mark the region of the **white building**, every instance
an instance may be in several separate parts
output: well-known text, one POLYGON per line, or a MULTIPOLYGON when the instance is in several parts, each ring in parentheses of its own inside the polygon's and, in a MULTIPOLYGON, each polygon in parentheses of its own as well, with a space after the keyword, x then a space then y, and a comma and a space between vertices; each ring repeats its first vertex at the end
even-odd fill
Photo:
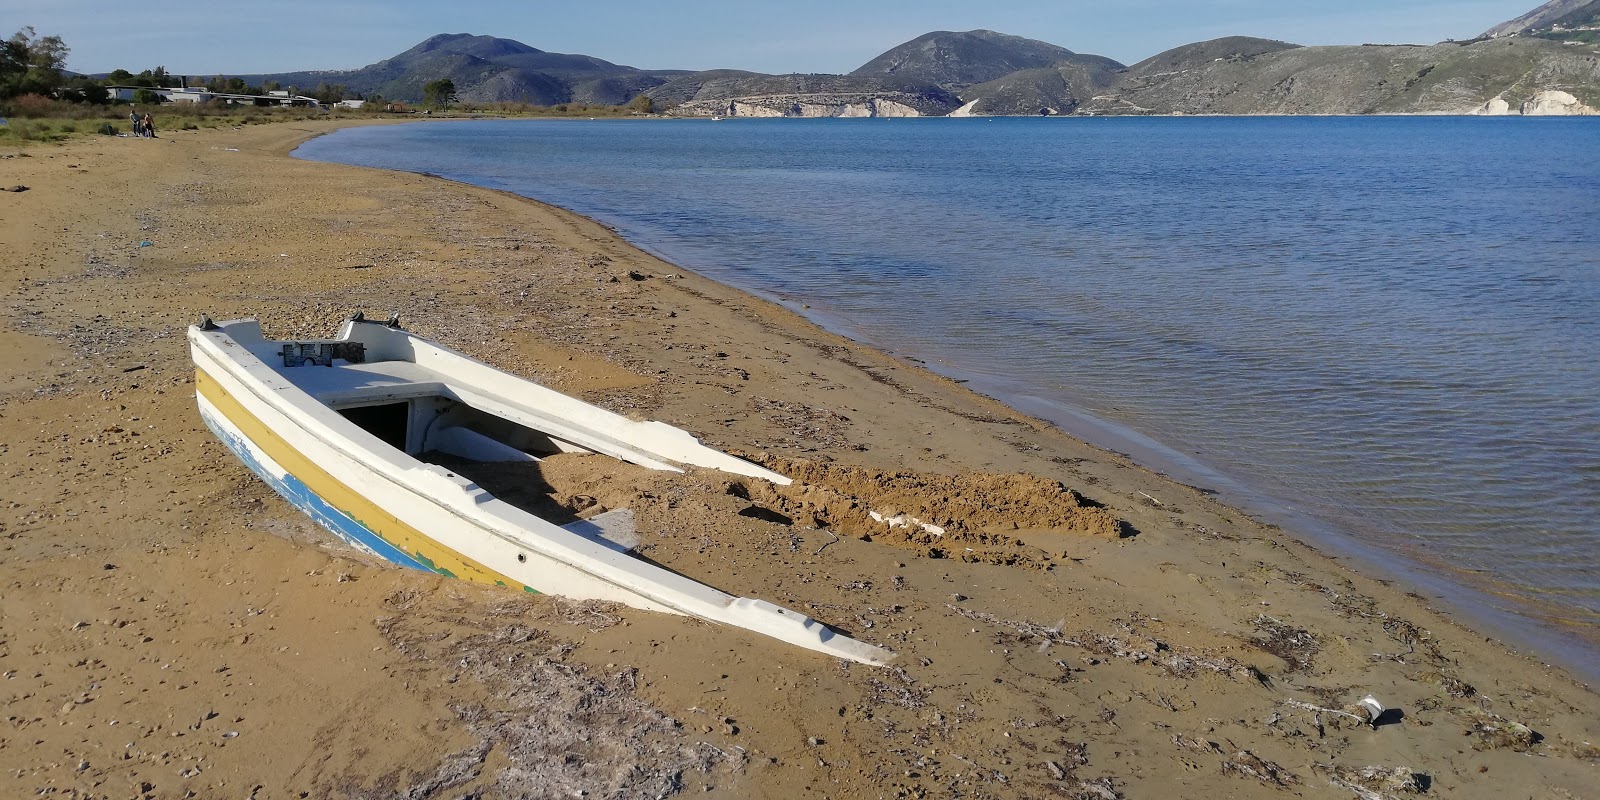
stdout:
POLYGON ((320 107, 321 103, 315 98, 292 94, 282 90, 269 92, 264 96, 214 92, 201 88, 112 86, 107 88, 110 97, 115 100, 134 101, 139 90, 148 90, 158 95, 163 102, 186 103, 199 103, 211 101, 219 101, 236 105, 266 105, 320 107))

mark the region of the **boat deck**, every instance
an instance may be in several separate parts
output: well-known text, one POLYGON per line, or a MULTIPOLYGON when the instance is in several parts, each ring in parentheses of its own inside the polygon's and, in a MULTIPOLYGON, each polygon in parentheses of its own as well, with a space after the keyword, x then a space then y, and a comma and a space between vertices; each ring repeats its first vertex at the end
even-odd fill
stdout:
POLYGON ((334 405, 353 402, 368 402, 436 395, 443 393, 447 385, 443 377, 433 370, 408 361, 380 361, 360 364, 338 363, 332 366, 311 365, 279 368, 278 373, 297 387, 325 404, 334 405))

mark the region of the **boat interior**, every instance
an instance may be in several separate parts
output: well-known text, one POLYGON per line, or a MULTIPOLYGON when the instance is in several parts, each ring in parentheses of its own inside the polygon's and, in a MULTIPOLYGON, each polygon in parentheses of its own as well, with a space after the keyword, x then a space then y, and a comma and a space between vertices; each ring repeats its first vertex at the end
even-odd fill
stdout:
POLYGON ((578 516, 594 509, 559 502, 538 465, 544 457, 560 453, 592 453, 599 452, 536 427, 537 421, 524 412, 519 420, 508 418, 515 409, 452 387, 444 376, 409 361, 352 362, 342 354, 331 359, 300 357, 306 351, 328 352, 325 346, 349 344, 335 341, 283 342, 284 363, 272 365, 279 374, 366 432, 390 446, 422 462, 439 466, 473 483, 499 500, 619 552, 628 552, 637 546, 632 515, 626 509, 606 510, 587 518, 578 516))

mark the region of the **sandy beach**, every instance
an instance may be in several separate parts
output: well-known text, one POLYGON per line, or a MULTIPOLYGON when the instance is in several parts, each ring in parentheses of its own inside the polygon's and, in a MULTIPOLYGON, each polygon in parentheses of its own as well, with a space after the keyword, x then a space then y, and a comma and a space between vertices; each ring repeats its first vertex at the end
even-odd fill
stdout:
POLYGON ((831 334, 790 312, 651 257, 591 220, 534 201, 423 176, 298 161, 286 153, 333 124, 294 122, 135 139, 103 137, 1 152, 0 197, 0 348, 0 698, 0 797, 162 798, 871 797, 1592 797, 1600 783, 1600 699, 1563 672, 1465 627, 1404 586, 1376 580, 1274 528, 920 368, 831 334), (240 465, 200 423, 184 329, 199 318, 259 317, 269 336, 327 337, 355 310, 384 317, 497 366, 632 417, 665 421, 801 480, 792 492, 706 470, 664 475, 581 455, 548 459, 534 484, 504 488, 544 495, 559 507, 633 508, 646 558, 725 591, 786 605, 899 654, 889 669, 847 664, 740 630, 634 610, 479 586, 369 561, 324 533, 240 465), (841 498, 951 524, 945 538, 891 533, 852 517, 841 498), (1389 710, 1372 725, 1358 702, 1369 694, 1389 710))

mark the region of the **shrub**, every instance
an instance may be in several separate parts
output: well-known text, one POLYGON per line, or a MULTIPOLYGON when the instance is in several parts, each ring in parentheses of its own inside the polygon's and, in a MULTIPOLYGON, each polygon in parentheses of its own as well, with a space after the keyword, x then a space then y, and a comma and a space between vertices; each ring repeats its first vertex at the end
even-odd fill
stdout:
POLYGON ((39 94, 26 94, 14 98, 10 104, 12 116, 28 118, 36 118, 60 116, 68 105, 39 94))

